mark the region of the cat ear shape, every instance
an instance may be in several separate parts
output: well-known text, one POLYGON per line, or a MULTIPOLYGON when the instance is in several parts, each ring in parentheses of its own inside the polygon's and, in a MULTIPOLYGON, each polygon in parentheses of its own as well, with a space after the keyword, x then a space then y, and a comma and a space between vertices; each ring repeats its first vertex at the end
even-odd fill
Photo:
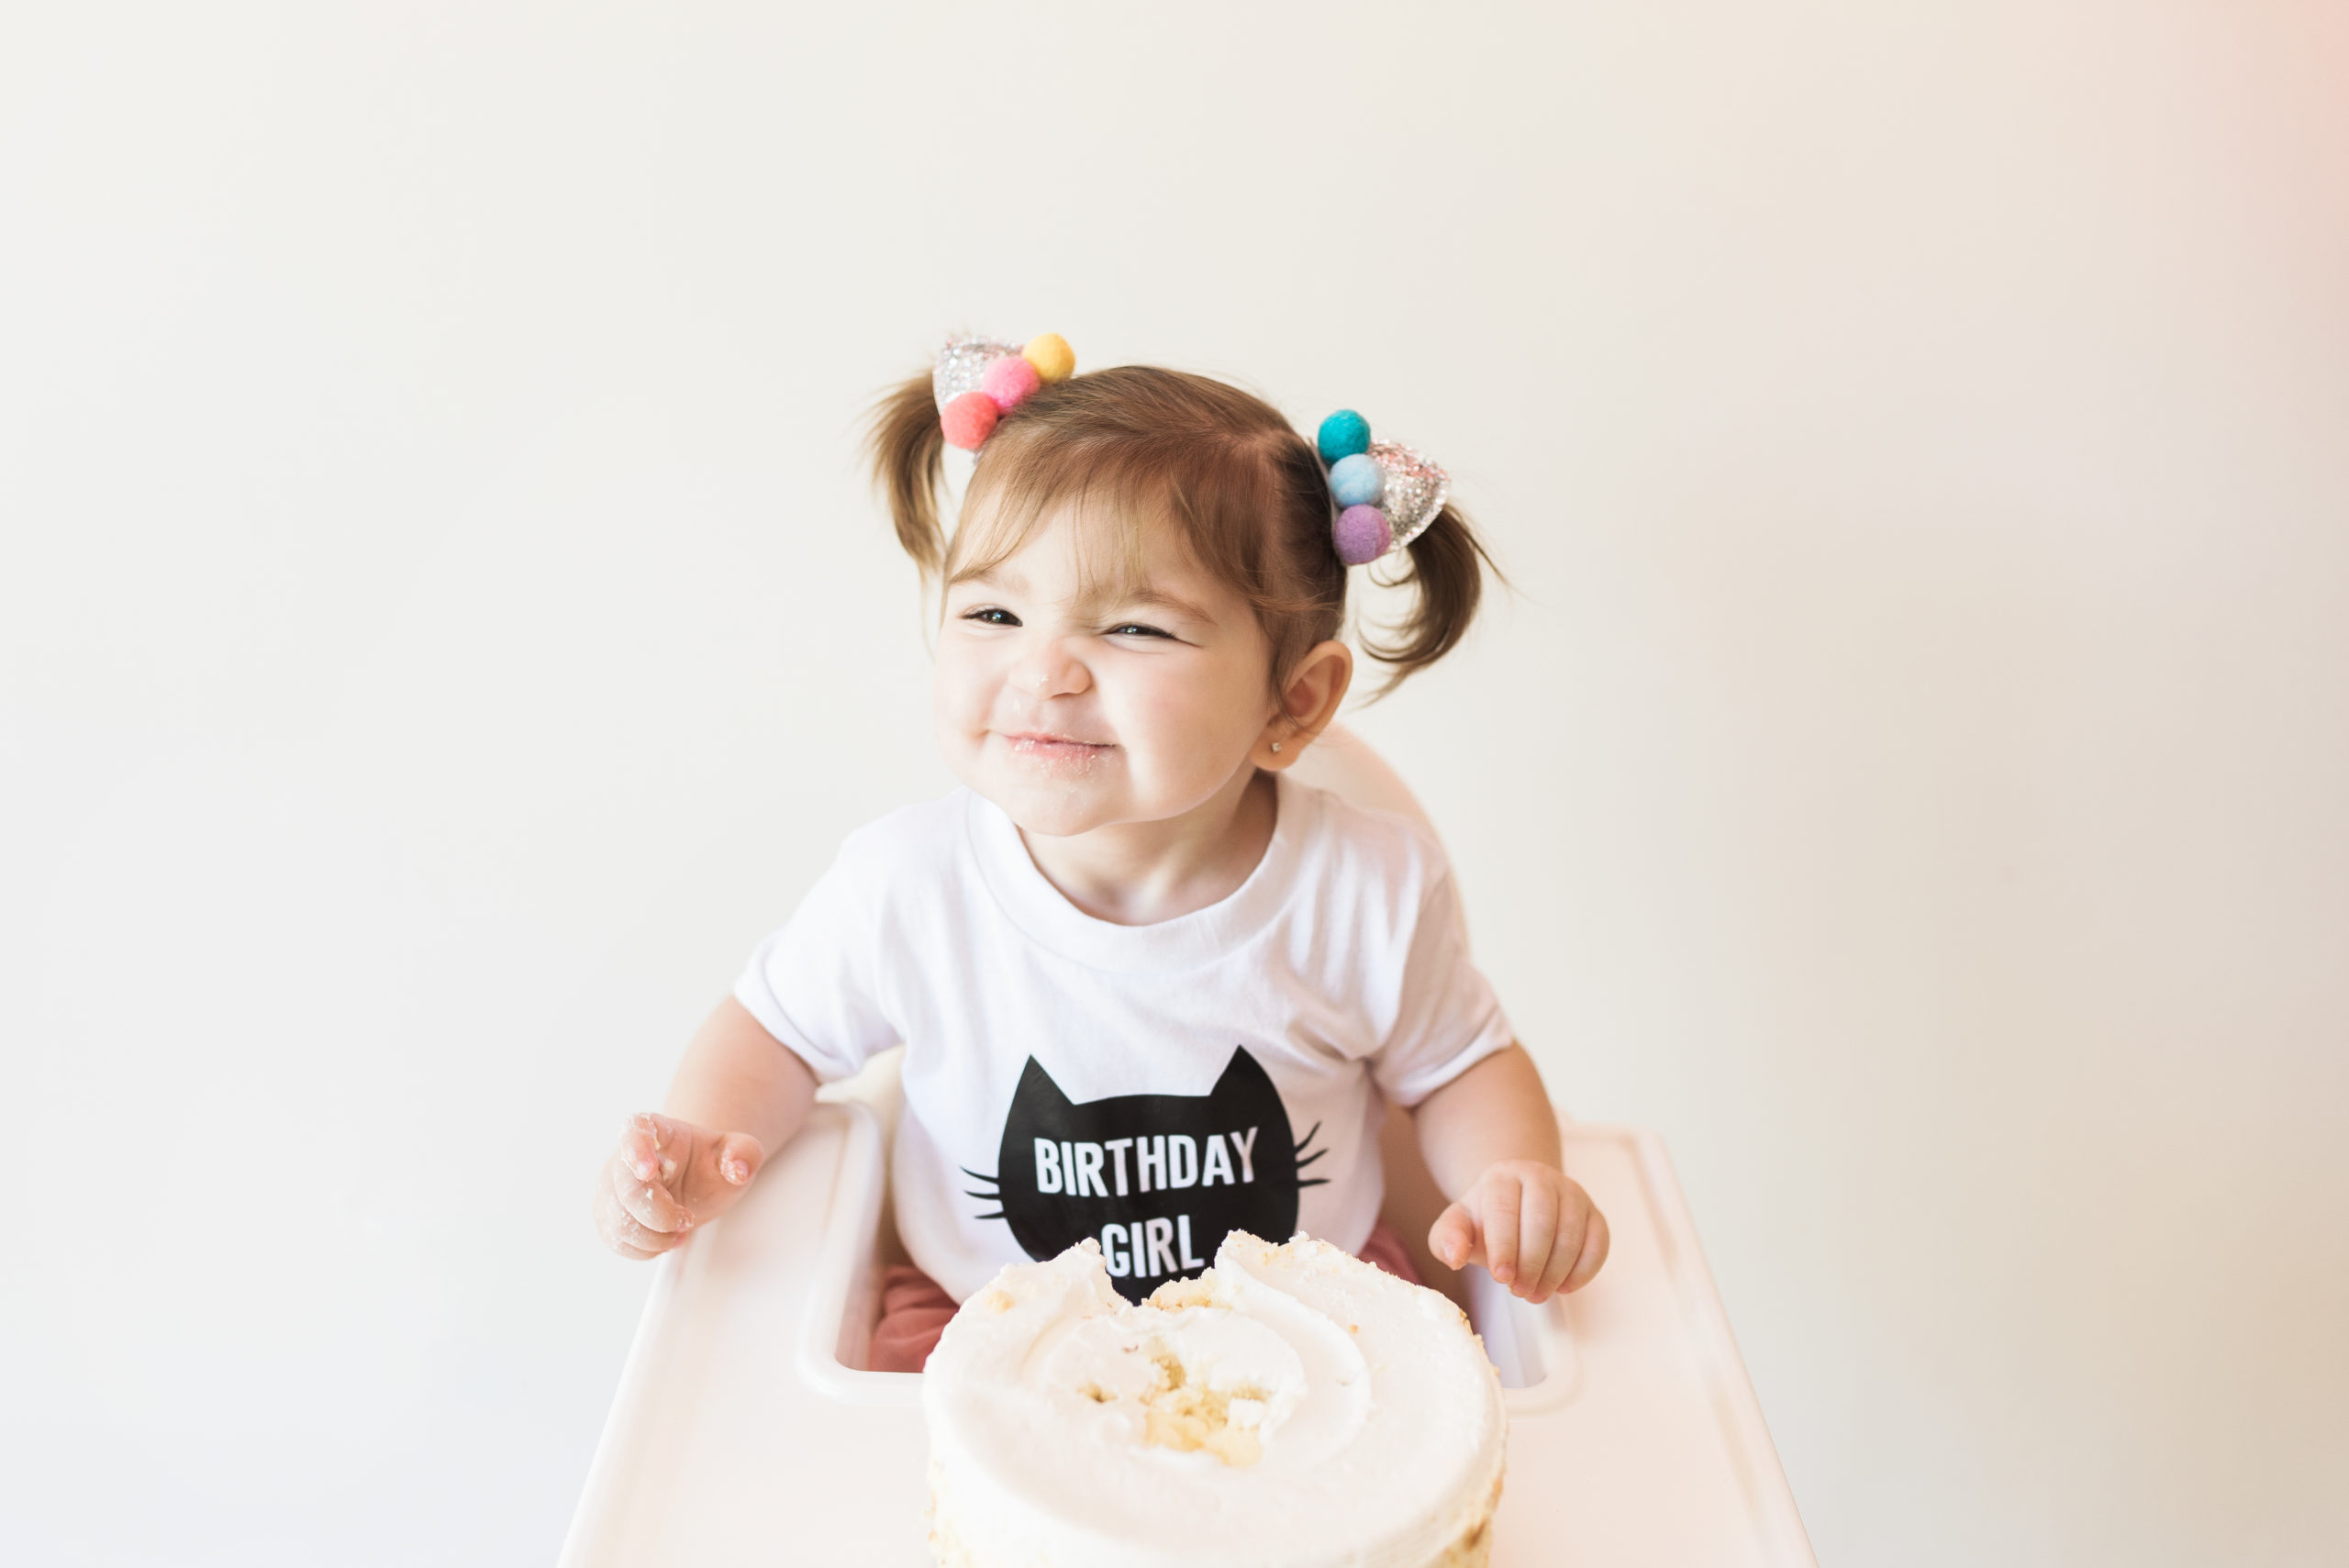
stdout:
POLYGON ((1450 486, 1448 473, 1417 450, 1388 441, 1371 441, 1367 453, 1382 473, 1383 509, 1392 533, 1389 551, 1404 549, 1427 528, 1449 499, 1450 486))
POLYGON ((1073 1103, 1040 1062, 1032 1055, 1027 1059, 1014 1098, 1014 1105, 1031 1107, 1041 1104, 1063 1107, 1071 1106, 1073 1103))
POLYGON ((933 397, 941 413, 958 396, 981 390, 986 367, 999 359, 1020 356, 1022 346, 967 334, 950 339, 939 354, 933 365, 933 397))
POLYGON ((1275 1104, 1279 1103, 1277 1091, 1264 1069, 1243 1047, 1235 1047, 1234 1053, 1208 1095, 1213 1100, 1223 1102, 1239 1096, 1260 1102, 1264 1095, 1271 1095, 1275 1104))

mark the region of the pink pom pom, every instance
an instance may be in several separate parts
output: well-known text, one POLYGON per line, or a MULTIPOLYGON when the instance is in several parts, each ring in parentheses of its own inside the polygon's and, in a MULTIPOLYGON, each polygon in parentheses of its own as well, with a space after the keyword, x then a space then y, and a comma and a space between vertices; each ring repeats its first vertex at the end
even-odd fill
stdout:
POLYGON ((1391 546, 1392 533, 1386 517, 1379 507, 1359 504, 1343 509, 1334 523, 1331 536, 1341 561, 1349 566, 1364 564, 1384 555, 1391 546))
POLYGON ((981 388, 1001 412, 1008 413, 1038 390, 1042 382, 1036 366, 1021 355, 1008 355, 996 360, 987 365, 982 374, 981 388))
POLYGON ((996 401, 982 390, 963 393, 949 402, 941 413, 941 426, 948 443, 961 450, 975 451, 987 439, 998 422, 999 411, 996 401))

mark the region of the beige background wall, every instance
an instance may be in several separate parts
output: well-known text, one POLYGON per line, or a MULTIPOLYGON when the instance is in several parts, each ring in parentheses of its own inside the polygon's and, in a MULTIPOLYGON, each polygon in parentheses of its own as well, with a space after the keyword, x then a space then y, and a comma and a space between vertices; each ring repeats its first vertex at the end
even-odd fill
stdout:
POLYGON ((937 789, 916 596, 854 470, 859 409, 954 326, 1065 333, 1091 365, 1143 358, 1241 377, 1307 421, 1347 403, 1445 459, 1518 586, 1461 656, 1361 719, 1448 828, 1482 951, 1563 1100, 1666 1132, 1820 1555, 1830 1563, 2340 1562, 2349 1538, 2349 16, 2320 4, 1657 4, 1617 6, 15 6, 0 23, 0 1077, 9 1191, 0 1293, 0 1555, 17 1562, 543 1562, 558 1543, 648 1279, 589 1238, 584 1183, 625 1110, 655 1098, 682 1037, 853 823, 937 789))

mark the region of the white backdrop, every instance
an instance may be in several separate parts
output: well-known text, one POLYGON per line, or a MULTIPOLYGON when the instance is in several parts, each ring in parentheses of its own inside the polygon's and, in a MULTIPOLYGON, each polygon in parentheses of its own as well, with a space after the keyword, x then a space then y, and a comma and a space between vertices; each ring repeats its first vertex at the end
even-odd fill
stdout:
POLYGON ((853 824, 939 789, 916 590, 855 468, 860 410, 953 328, 1066 334, 1088 365, 1147 359, 1241 378, 1306 422, 1346 404, 1448 462, 1517 585, 1463 653, 1357 721, 1417 784, 1453 844, 1483 954, 1561 1098, 1584 1115, 1657 1125, 1668 1135, 1797 1496, 1828 1563, 2340 1562, 2349 1539, 2349 14, 2322 4, 2132 3, 1119 7, 1007 4, 10 7, 0 26, 0 1067, 10 1196, 0 1296, 0 1556, 17 1562, 527 1562, 556 1549, 649 1277, 593 1242, 585 1184, 627 1109, 655 1101, 684 1036, 853 824))

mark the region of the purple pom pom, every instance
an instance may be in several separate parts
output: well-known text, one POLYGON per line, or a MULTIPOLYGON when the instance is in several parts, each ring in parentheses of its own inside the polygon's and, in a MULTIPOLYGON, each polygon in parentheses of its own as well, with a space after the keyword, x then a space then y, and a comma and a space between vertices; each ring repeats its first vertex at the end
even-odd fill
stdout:
POLYGON ((1349 566, 1365 564, 1386 553, 1393 539, 1387 518, 1380 508, 1364 504, 1347 507, 1337 517, 1331 535, 1341 562, 1349 566))

